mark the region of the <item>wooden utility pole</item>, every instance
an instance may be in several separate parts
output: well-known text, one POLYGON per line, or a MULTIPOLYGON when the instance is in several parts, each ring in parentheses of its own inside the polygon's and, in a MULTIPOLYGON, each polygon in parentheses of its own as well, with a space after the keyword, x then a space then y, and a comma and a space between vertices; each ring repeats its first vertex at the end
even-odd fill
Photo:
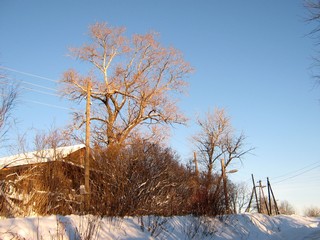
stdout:
POLYGON ((251 205, 253 198, 254 193, 254 189, 253 187, 250 198, 249 203, 245 211, 245 212, 249 212, 251 207, 251 205))
POLYGON ((264 213, 263 201, 268 214, 271 215, 273 214, 272 209, 273 207, 275 211, 276 216, 278 214, 280 214, 275 197, 273 193, 269 179, 270 178, 267 178, 268 196, 268 200, 266 199, 263 191, 263 187, 261 181, 259 181, 259 186, 255 186, 255 183, 254 178, 252 173, 251 177, 252 175, 253 188, 248 206, 246 209, 246 212, 250 211, 251 204, 253 199, 253 195, 255 195, 257 206, 257 211, 260 213, 264 213), (258 198, 256 190, 257 187, 259 187, 259 201, 258 198), (273 204, 272 202, 273 200, 273 204))
POLYGON ((266 213, 263 210, 265 206, 265 210, 266 209, 268 215, 270 215, 270 214, 268 206, 264 193, 263 188, 266 186, 262 186, 262 182, 263 181, 259 180, 259 185, 260 201, 260 207, 261 213, 266 213), (263 205, 264 202, 264 206, 263 205))
POLYGON ((90 79, 89 78, 87 85, 87 90, 86 109, 86 139, 85 143, 86 147, 86 151, 84 164, 85 178, 85 185, 86 203, 87 207, 89 207, 90 203, 90 182, 89 184, 90 176, 90 119, 91 99, 91 92, 92 84, 90 79))
POLYGON ((268 194, 268 198, 270 215, 272 215, 272 208, 271 195, 270 186, 269 179, 267 176, 267 182, 268 194))
POLYGON ((198 181, 199 179, 199 174, 198 163, 197 159, 196 152, 194 152, 194 160, 195 168, 195 172, 197 179, 198 181))
POLYGON ((255 195, 256 202, 258 213, 261 213, 259 204, 258 200, 258 196, 257 195, 255 182, 253 174, 251 174, 252 178, 253 186, 254 195, 255 195))
POLYGON ((275 209, 275 213, 276 215, 280 214, 279 208, 278 208, 277 204, 272 188, 268 177, 267 180, 268 189, 270 192, 271 193, 274 204, 275 209))
POLYGON ((224 159, 221 159, 221 166, 223 181, 224 188, 225 200, 226 213, 229 213, 229 202, 227 188, 226 169, 225 164, 225 163, 224 159))

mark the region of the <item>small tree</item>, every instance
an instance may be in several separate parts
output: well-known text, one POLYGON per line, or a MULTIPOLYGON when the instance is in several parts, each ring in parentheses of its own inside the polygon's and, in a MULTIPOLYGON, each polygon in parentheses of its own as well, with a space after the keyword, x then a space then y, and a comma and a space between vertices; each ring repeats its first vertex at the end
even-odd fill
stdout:
MULTIPOLYGON (((155 129, 151 126, 162 124, 183 123, 187 120, 178 110, 174 94, 182 91, 186 85, 185 78, 192 69, 184 60, 181 53, 175 49, 164 47, 156 40, 158 34, 152 33, 143 35, 135 34, 130 38, 126 37, 124 28, 111 27, 104 23, 96 23, 90 27, 91 42, 79 48, 72 48, 70 54, 90 65, 93 69, 86 75, 82 75, 75 70, 70 69, 64 73, 62 80, 64 86, 63 91, 66 96, 72 100, 81 101, 87 94, 87 82, 92 81, 92 88, 91 97, 93 101, 91 120, 95 121, 93 136, 98 142, 108 145, 123 143, 142 127, 145 132, 155 129)), ((84 122, 83 114, 75 113, 75 119, 81 127, 84 122)))
POLYGON ((246 184, 247 183, 242 182, 240 183, 231 183, 229 188, 230 190, 230 196, 231 206, 233 210, 234 213, 243 213, 248 204, 250 200, 250 198, 251 192, 246 184))

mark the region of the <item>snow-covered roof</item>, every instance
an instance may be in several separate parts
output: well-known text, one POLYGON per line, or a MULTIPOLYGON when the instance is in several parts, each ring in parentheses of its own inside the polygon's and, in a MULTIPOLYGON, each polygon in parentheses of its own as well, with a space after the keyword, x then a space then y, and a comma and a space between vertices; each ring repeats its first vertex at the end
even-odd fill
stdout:
POLYGON ((80 144, 78 145, 68 146, 64 147, 60 147, 56 148, 37 151, 19 154, 7 157, 0 158, 0 169, 4 168, 5 167, 11 167, 24 165, 31 164, 47 162, 54 161, 58 159, 61 159, 76 151, 80 149, 85 148, 85 144, 80 144))

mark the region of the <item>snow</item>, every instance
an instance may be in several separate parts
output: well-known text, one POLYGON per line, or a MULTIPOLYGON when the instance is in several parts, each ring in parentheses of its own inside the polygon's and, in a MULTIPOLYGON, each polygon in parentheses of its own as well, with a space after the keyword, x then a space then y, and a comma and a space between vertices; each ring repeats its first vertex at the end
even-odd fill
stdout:
POLYGON ((63 158, 72 153, 76 151, 85 147, 85 145, 83 144, 78 144, 80 145, 76 145, 64 147, 60 147, 53 149, 49 149, 31 152, 19 154, 7 157, 0 158, 0 168, 18 166, 30 164, 47 162, 56 160, 58 158, 63 158))
POLYGON ((226 239, 239 240, 247 239, 250 240, 281 240, 288 239, 293 240, 316 239, 320 239, 320 218, 312 218, 295 215, 290 216, 280 215, 272 217, 265 215, 254 213, 247 213, 245 214, 231 215, 218 218, 185 216, 163 217, 154 216, 115 218, 106 217, 102 218, 89 215, 79 216, 75 215, 65 216, 57 216, 14 218, 0 219, 0 239, 90 239, 211 239, 222 240, 226 239), (86 238, 89 234, 92 238, 86 238))

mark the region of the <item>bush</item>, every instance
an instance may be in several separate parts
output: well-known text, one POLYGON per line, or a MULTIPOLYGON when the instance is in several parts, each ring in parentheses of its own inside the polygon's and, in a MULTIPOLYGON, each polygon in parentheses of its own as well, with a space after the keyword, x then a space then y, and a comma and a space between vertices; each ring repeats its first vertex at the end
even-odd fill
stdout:
POLYGON ((295 210, 293 206, 287 201, 285 200, 286 201, 281 201, 280 203, 279 210, 281 214, 283 214, 290 215, 295 214, 295 210))
POLYGON ((187 169, 179 163, 178 158, 171 149, 162 147, 160 145, 151 143, 141 140, 136 140, 133 144, 121 149, 110 149, 96 151, 95 159, 97 160, 100 174, 93 174, 92 185, 93 189, 92 194, 92 199, 100 199, 95 205, 103 202, 103 208, 99 207, 102 214, 115 216, 136 215, 163 215, 167 216, 177 214, 187 214, 185 205, 188 194, 187 169))
POLYGON ((320 217, 320 208, 318 207, 313 206, 311 207, 310 207, 306 209, 305 208, 304 214, 305 216, 312 217, 320 217))

